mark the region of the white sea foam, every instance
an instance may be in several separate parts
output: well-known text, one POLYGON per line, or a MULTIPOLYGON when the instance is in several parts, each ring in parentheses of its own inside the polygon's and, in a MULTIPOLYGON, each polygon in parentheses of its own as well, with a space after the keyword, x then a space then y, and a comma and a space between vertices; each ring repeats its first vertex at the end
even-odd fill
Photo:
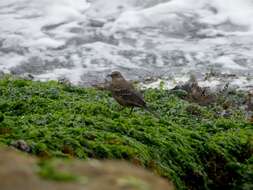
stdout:
MULTIPOLYGON (((193 18, 195 18, 199 23, 212 25, 215 26, 227 23, 234 25, 239 26, 238 29, 242 30, 243 27, 247 31, 253 31, 253 20, 251 19, 253 16, 253 4, 252 0, 245 0, 241 1, 235 0, 227 0, 229 1, 221 0, 173 0, 161 3, 151 7, 146 8, 146 7, 141 8, 140 6, 136 7, 123 5, 133 1, 123 1, 122 5, 125 9, 119 15, 119 10, 116 15, 118 16, 113 24, 110 23, 109 26, 112 31, 118 31, 127 29, 132 28, 150 26, 155 26, 161 24, 168 24, 171 26, 169 27, 179 25, 183 23, 183 16, 193 18)), ((95 10, 102 12, 103 8, 99 6, 102 1, 100 1, 100 4, 96 4, 95 10)), ((111 16, 115 16, 115 9, 107 9, 112 11, 111 16)), ((107 17, 109 14, 109 10, 106 13, 107 17)), ((119 0, 117 6, 120 6, 119 0)))
MULTIPOLYGON (((145 75, 145 72, 152 73, 165 74, 168 79, 166 84, 171 87, 188 79, 190 74, 194 73, 203 78, 206 72, 213 71, 219 73, 238 74, 237 79, 231 78, 234 83, 246 86, 247 80, 244 78, 253 78, 253 18, 253 0, 109 0, 15 0, 0 0, 0 70, 20 75, 28 73, 34 74, 36 79, 43 80, 66 78, 76 84, 90 80, 89 76, 93 73, 109 72, 116 69, 125 72, 130 79, 136 79, 140 75, 145 75)), ((214 79, 210 81, 204 81, 199 85, 219 85, 223 79, 214 79)))
POLYGON ((83 20, 85 16, 83 13, 88 7, 89 4, 84 0, 76 0, 72 1, 68 0, 36 0, 32 1, 28 0, 17 0, 5 1, 6 0, 0 2, 0 33, 4 34, 6 39, 11 38, 14 33, 23 37, 23 41, 20 43, 29 47, 33 45, 49 47, 54 47, 58 45, 63 45, 60 38, 58 43, 57 41, 60 36, 56 36, 54 40, 50 35, 43 33, 43 28, 52 25, 58 25, 64 23, 75 22, 83 20))
POLYGON ((214 64, 220 64, 223 68, 227 68, 235 70, 247 70, 247 68, 239 65, 233 60, 234 56, 228 57, 230 56, 221 56, 217 58, 214 62, 214 64))

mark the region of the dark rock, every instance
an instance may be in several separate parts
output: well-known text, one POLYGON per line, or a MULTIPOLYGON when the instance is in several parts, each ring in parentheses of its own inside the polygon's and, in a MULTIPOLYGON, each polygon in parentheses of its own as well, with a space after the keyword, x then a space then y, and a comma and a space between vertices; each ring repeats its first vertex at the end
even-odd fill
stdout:
POLYGON ((189 81, 184 84, 180 86, 176 86, 173 90, 177 90, 175 91, 182 90, 188 93, 187 94, 187 95, 182 98, 185 99, 191 102, 198 103, 199 105, 206 106, 215 102, 216 100, 216 96, 215 94, 210 92, 208 88, 203 88, 199 86, 197 81, 195 77, 193 76, 192 76, 189 81))
POLYGON ((16 141, 11 143, 12 146, 22 151, 29 153, 31 150, 31 149, 27 143, 23 140, 18 140, 16 141))

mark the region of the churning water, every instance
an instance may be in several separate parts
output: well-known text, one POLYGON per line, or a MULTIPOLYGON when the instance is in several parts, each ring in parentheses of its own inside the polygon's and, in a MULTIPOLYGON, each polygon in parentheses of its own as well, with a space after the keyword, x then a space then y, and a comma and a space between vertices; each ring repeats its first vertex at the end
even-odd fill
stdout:
POLYGON ((0 0, 0 71, 23 76, 31 73, 37 80, 45 80, 66 78, 75 84, 87 85, 92 83, 101 81, 111 70, 120 70, 130 79, 144 80, 149 76, 165 80, 169 88, 181 81, 188 80, 189 76, 193 74, 200 80, 200 85, 213 86, 219 86, 228 82, 232 85, 248 89, 253 86, 253 0, 109 0, 0 0))

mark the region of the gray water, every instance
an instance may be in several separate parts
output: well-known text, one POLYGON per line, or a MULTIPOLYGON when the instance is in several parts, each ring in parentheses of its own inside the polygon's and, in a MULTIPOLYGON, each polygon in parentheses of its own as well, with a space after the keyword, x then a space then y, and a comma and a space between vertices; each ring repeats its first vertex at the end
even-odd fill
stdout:
POLYGON ((187 81, 191 75, 195 75, 202 86, 209 86, 213 87, 222 86, 228 83, 232 86, 244 89, 252 89, 253 83, 253 0, 240 1, 236 0, 179 0, 113 0, 109 1, 103 0, 95 0, 87 2, 83 0, 36 0, 32 1, 26 0, 1 0, 0 5, 0 72, 23 76, 32 75, 35 80, 53 80, 66 79, 74 84, 83 85, 89 85, 103 81, 107 74, 114 70, 120 70, 128 79, 141 81, 149 87, 156 87, 161 80, 165 81, 166 87, 172 88, 179 83, 187 81))

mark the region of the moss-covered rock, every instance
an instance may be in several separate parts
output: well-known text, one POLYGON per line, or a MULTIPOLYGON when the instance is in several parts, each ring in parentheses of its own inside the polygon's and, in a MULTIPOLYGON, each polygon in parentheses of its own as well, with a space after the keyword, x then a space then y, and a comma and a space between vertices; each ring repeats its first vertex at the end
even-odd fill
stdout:
MULTIPOLYGON (((83 88, 60 84, 53 81, 42 83, 6 77, 0 81, 0 117, 4 118, 0 123, 0 143, 11 145, 13 141, 24 140, 30 148, 30 152, 41 157, 76 157, 82 159, 90 158, 107 159, 123 159, 150 169, 154 172, 173 181, 178 189, 248 189, 252 187, 253 163, 253 127, 245 118, 244 111, 238 106, 230 106, 228 115, 221 114, 224 109, 221 102, 213 103, 204 107, 182 100, 177 92, 151 89, 145 91, 145 98, 151 109, 160 115, 160 120, 141 109, 136 109, 130 116, 128 109, 121 111, 119 106, 107 92, 89 88, 83 88)), ((229 94, 226 99, 239 101, 241 95, 229 94)))
POLYGON ((70 160, 54 159, 44 160, 40 161, 35 158, 7 148, 0 148, 0 165, 1 163, 0 172, 0 190, 12 190, 16 189, 23 190, 102 190, 124 190, 128 189, 135 190, 174 190, 174 186, 167 181, 145 170, 122 161, 100 161, 96 160, 82 161, 74 159, 70 160))

